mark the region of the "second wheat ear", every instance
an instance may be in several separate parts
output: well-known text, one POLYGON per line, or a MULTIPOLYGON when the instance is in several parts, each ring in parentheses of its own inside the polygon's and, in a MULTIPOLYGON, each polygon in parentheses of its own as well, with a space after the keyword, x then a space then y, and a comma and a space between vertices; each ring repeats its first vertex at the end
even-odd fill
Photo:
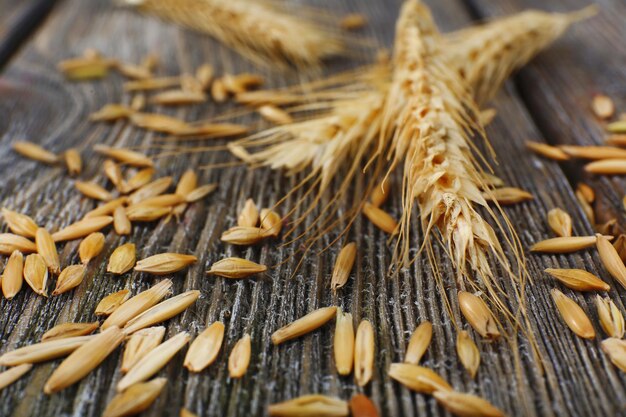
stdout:
POLYGON ((247 58, 258 63, 275 66, 295 65, 300 68, 319 67, 324 59, 346 52, 340 34, 305 17, 298 17, 283 11, 284 7, 282 3, 269 0, 264 1, 226 0, 122 0, 122 2, 139 10, 162 18, 210 35, 217 39, 247 58))

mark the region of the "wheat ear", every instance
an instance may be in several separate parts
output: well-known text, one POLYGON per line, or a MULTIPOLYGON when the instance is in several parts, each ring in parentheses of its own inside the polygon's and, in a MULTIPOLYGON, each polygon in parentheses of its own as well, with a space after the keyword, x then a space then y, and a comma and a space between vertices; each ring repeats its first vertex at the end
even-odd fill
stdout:
POLYGON ((472 89, 475 100, 481 105, 492 98, 511 73, 528 63, 536 54, 550 45, 558 38, 574 23, 595 15, 598 11, 594 5, 571 13, 550 13, 534 10, 530 10, 504 18, 499 18, 485 24, 462 30, 447 35, 446 42, 449 44, 447 48, 450 61, 467 81, 472 89))
POLYGON ((318 67, 323 59, 342 53, 345 47, 339 35, 309 20, 279 11, 281 6, 270 0, 251 1, 247 0, 120 0, 125 3, 136 7, 140 10, 204 33, 211 35, 244 56, 258 63, 276 65, 289 63, 302 68, 311 66, 318 67))

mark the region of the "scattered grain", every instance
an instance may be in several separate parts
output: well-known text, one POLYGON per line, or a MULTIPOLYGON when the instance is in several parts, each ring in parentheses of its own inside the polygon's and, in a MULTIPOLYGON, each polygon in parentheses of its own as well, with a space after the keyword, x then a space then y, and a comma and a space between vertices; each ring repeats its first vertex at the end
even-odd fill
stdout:
POLYGON ((112 194, 98 184, 93 182, 75 181, 75 185, 76 189, 86 196, 98 200, 105 201, 109 201, 113 199, 112 194))
POLYGON ((558 253, 568 253, 577 251, 588 248, 596 244, 596 236, 576 236, 572 237, 562 237, 547 239, 534 244, 530 249, 533 252, 558 253))
POLYGON ((607 283, 594 275, 582 269, 560 269, 548 268, 544 270, 546 272, 569 288, 579 291, 609 291, 610 287, 607 283))
POLYGON ((561 161, 570 159, 569 155, 566 154, 562 149, 543 143, 531 141, 526 141, 526 147, 530 150, 537 154, 550 159, 561 161))
POLYGON ((352 372, 354 361, 354 355, 355 335, 353 325, 353 319, 351 313, 343 313, 339 307, 336 314, 336 323, 333 343, 335 364, 337 371, 339 375, 348 375, 352 372))
POLYGON ((380 417, 377 409, 373 402, 366 396, 362 394, 354 394, 349 403, 350 413, 352 417, 380 417))
POLYGON ((224 232, 221 236, 222 241, 236 245, 251 245, 257 243, 263 239, 268 236, 267 231, 261 228, 253 227, 233 227, 224 232))
POLYGON ((74 223, 52 234, 52 238, 56 242, 71 240, 81 238, 87 236, 92 233, 99 231, 113 222, 113 218, 110 216, 92 216, 74 223))
POLYGON ((66 292, 76 287, 83 281, 86 271, 85 265, 72 265, 67 267, 63 270, 59 276, 54 290, 52 295, 58 295, 66 292))
POLYGON ((86 265, 94 258, 100 254, 104 247, 105 242, 105 238, 103 234, 99 232, 95 232, 90 234, 82 240, 79 246, 79 256, 82 263, 86 265))
POLYGON ((31 253, 37 251, 36 244, 28 239, 22 236, 10 233, 0 233, 0 254, 9 255, 13 253, 13 251, 17 250, 23 253, 31 253))
POLYGON ((191 203, 196 202, 202 199, 217 189, 217 184, 206 184, 195 189, 186 195, 185 202, 191 203))
POLYGON ((113 326, 96 335, 86 343, 79 347, 66 358, 54 371, 47 381, 44 387, 44 393, 51 394, 59 391, 77 382, 83 378, 94 369, 116 349, 121 344, 124 339, 124 334, 118 326, 113 326))
POLYGON ((461 393, 453 391, 436 391, 433 394, 438 403, 451 413, 460 417, 503 417, 506 415, 503 412, 484 399, 470 394, 461 393))
POLYGON ((461 290, 458 294, 458 299, 460 308, 463 315, 469 323, 482 337, 494 340, 500 338, 500 333, 498 329, 497 321, 491 311, 482 299, 475 295, 461 290))
POLYGON ((211 269, 206 273, 213 274, 227 278, 231 278, 235 279, 244 278, 254 274, 265 272, 267 270, 267 266, 256 263, 245 259, 231 257, 220 260, 214 263, 211 267, 211 269))
POLYGON ((269 121, 278 125, 283 125, 293 123, 293 119, 290 114, 286 111, 274 105, 267 104, 259 107, 257 111, 263 118, 269 121))
POLYGON ((2 208, 2 213, 3 217, 9 228, 12 232, 18 235, 23 236, 27 238, 34 238, 37 232, 38 226, 32 218, 26 215, 17 212, 2 208))
POLYGON ((156 327, 151 327, 139 330, 131 335, 127 340, 122 360, 121 371, 126 374, 131 369, 150 352, 162 342, 165 334, 165 327, 161 326, 156 327))
POLYGON ((395 219, 394 219, 387 213, 379 208, 375 206, 370 203, 365 203, 363 207, 363 214, 376 226, 380 229, 387 233, 392 234, 396 234, 398 225, 395 219))
POLYGON ((190 255, 174 253, 161 253, 141 260, 137 262, 134 268, 135 271, 149 273, 157 275, 161 275, 173 273, 179 271, 196 262, 197 261, 197 257, 190 255))
POLYGON ((337 307, 333 306, 320 308, 304 316, 277 330, 272 334, 271 338, 274 345, 277 345, 289 340, 299 337, 312 331, 322 326, 334 317, 336 313, 337 307))
POLYGON ((6 353, 0 357, 0 365, 7 366, 15 366, 26 363, 35 363, 52 360, 69 354, 81 346, 92 340, 95 336, 81 336, 77 337, 59 339, 28 345, 23 347, 6 353))
POLYGON ((278 403, 270 404, 268 408, 268 412, 270 416, 283 417, 339 417, 348 416, 350 411, 346 402, 337 398, 315 394, 301 396, 293 399, 278 403))
POLYGON ((132 227, 131 223, 126 213, 126 208, 120 206, 115 209, 113 217, 113 221, 115 232, 119 235, 128 235, 131 233, 132 227))
POLYGON ((332 290, 335 291, 345 285, 348 279, 354 264, 356 257, 357 248, 356 247, 356 243, 350 242, 343 247, 336 259, 332 274, 331 283, 330 285, 332 290))
POLYGON ((154 306, 127 322, 123 329, 126 334, 131 334, 138 330, 142 329, 167 320, 181 313, 194 303, 200 295, 200 291, 196 290, 191 290, 175 296, 160 303, 154 306))
POLYGON ((26 363, 8 369, 0 374, 0 390, 1 390, 14 383, 24 375, 32 368, 32 364, 26 363))
POLYGON ((10 300, 20 291, 23 283, 23 273, 24 261, 22 253, 17 250, 15 250, 10 256, 6 264, 2 275, 1 282, 2 290, 4 297, 10 300))
POLYGON ((40 146, 34 143, 25 141, 18 141, 13 143, 12 147, 14 151, 27 158, 42 162, 49 164, 54 164, 58 162, 58 156, 55 154, 46 150, 40 146))
POLYGON ((70 338, 88 335, 94 332, 100 326, 98 321, 91 323, 65 323, 55 326, 43 334, 41 338, 41 342, 66 338, 70 338))
POLYGON ((129 387, 127 390, 114 396, 105 409, 102 417, 120 417, 138 414, 148 409, 160 394, 167 382, 167 378, 156 378, 148 382, 138 383, 129 387))
POLYGON ((601 326, 605 332, 610 337, 619 338, 623 338, 625 330, 625 322, 622 313, 612 300, 608 297, 603 298, 597 294, 595 301, 601 326))
POLYGON ((468 332, 463 330, 458 333, 456 343, 456 350, 460 361, 464 367, 470 374, 471 378, 475 378, 480 362, 480 353, 477 346, 471 338, 468 332))
POLYGON ((428 321, 423 321, 414 331, 409 341, 405 356, 404 362, 411 364, 418 365, 429 346, 432 338, 432 324, 428 321))
POLYGON ((107 272, 119 275, 126 273, 135 266, 136 258, 136 249, 134 243, 127 243, 116 248, 111 255, 107 267, 107 272))
POLYGON ((102 325, 102 329, 106 329, 111 326, 123 326, 128 322, 161 301, 166 295, 170 293, 172 285, 172 281, 167 278, 152 287, 138 294, 122 304, 116 309, 111 314, 102 325))
POLYGON ((240 378, 244 376, 247 371, 250 362, 251 352, 251 339, 249 334, 245 334, 234 346, 228 358, 228 364, 229 376, 232 378, 240 378))
POLYGON ((436 391, 451 391, 452 389, 448 383, 436 373, 428 368, 416 365, 405 363, 393 363, 390 367, 388 374, 391 378, 399 382, 408 388, 414 391, 425 394, 431 394, 436 391))
POLYGON ((260 219, 261 227, 265 232, 269 236, 277 237, 280 233, 282 226, 282 219, 278 213, 269 209, 262 209, 260 213, 260 219))
POLYGON ((626 371, 626 341, 618 338, 609 338, 601 341, 601 348, 609 357, 612 363, 625 373, 626 371))
POLYGON ((136 363, 118 383, 116 387, 118 392, 122 392, 131 386, 145 381, 154 375, 166 365, 174 356, 178 352, 188 343, 190 337, 187 332, 181 332, 162 343, 150 351, 149 355, 146 355, 136 363))
POLYGON ((367 18, 363 14, 357 13, 352 13, 347 15, 342 18, 340 23, 340 27, 345 30, 355 30, 363 28, 367 23, 367 18))
POLYGON ((38 254, 31 254, 26 257, 23 270, 24 278, 33 291, 38 294, 47 297, 47 291, 48 269, 42 256, 38 254))
POLYGON ((124 289, 106 296, 99 302, 95 310, 95 315, 100 316, 107 316, 111 314, 123 303, 128 299, 130 295, 130 290, 124 289))
POLYGON ((35 243, 39 254, 44 260, 51 273, 56 274, 60 274, 60 265, 59 256, 56 247, 55 242, 49 232, 44 228, 37 228, 35 243))
POLYGON ((510 205, 515 204, 534 199, 533 195, 524 190, 518 188, 512 187, 502 187, 483 193, 483 197, 488 201, 495 201, 501 205, 510 205))
POLYGON ((218 321, 213 323, 209 326, 201 333, 197 337, 191 344, 184 361, 184 365, 190 372, 200 372, 215 361, 221 348, 224 336, 224 324, 218 321))
POLYGON ((552 288, 551 293, 553 299, 562 318, 570 329, 576 334, 582 338, 589 339, 593 339, 595 336, 595 331, 588 317, 582 308, 573 300, 565 295, 560 291, 552 288))
POLYGON ((547 217, 548 223, 553 232, 560 237, 570 237, 572 233, 572 220, 569 214, 563 210, 559 208, 554 208, 549 211, 547 217))
POLYGON ((358 386, 363 387, 370 381, 373 375, 375 348, 375 338, 372 324, 367 320, 362 320, 358 327, 356 332, 354 352, 354 368, 355 380, 358 386))
POLYGON ((611 98, 602 94, 598 94, 593 97, 591 104, 591 107, 594 113, 598 118, 603 119, 608 119, 612 117, 615 111, 615 107, 613 102, 611 98))

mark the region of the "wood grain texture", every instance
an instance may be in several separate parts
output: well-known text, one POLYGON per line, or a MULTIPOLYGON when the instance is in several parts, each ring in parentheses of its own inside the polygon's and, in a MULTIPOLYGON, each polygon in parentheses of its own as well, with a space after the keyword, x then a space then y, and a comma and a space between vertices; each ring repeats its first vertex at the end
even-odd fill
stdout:
MULTIPOLYGON (((623 299, 592 250, 573 255, 543 256, 529 255, 527 265, 534 282, 527 287, 529 314, 545 364, 545 375, 539 373, 525 338, 520 338, 521 375, 516 379, 514 356, 508 344, 478 342, 483 358, 476 380, 471 380, 455 355, 456 325, 467 328, 454 303, 449 317, 426 255, 421 253, 412 267, 388 278, 387 274, 392 254, 385 235, 359 217, 347 238, 356 242, 359 249, 355 269, 346 286, 334 297, 329 287, 332 266, 340 244, 320 253, 337 235, 329 233, 308 253, 301 268, 296 270, 298 244, 281 247, 277 241, 244 249, 223 245, 218 239, 222 231, 236 222, 237 212, 249 196, 262 206, 272 205, 298 181, 264 169, 252 172, 243 167, 201 170, 201 182, 218 182, 221 188, 205 202, 191 205, 180 222, 135 225, 132 236, 122 238, 109 231, 104 252, 90 264, 85 280, 75 291, 45 300, 24 288, 13 301, 0 301, 1 353, 36 341, 50 327, 66 321, 94 321, 93 309, 104 295, 125 288, 137 293, 160 279, 135 272, 118 278, 105 273, 107 257, 115 247, 130 240, 137 244, 139 258, 163 251, 194 253, 200 261, 189 270, 174 275, 174 294, 193 288, 203 292, 195 306, 167 323, 167 337, 186 329, 195 335, 215 319, 226 323, 225 343, 216 363, 200 374, 189 374, 182 366, 183 355, 179 355, 159 373, 169 379, 167 388, 146 415, 176 415, 183 406, 202 416, 265 416, 267 404, 310 393, 322 393, 347 398, 361 390, 371 397, 385 416, 447 415, 430 397, 414 394, 385 376, 390 363, 402 360, 410 332, 424 319, 434 322, 434 338, 423 362, 446 378, 456 389, 482 395, 511 415, 554 416, 585 415, 615 415, 621 412, 625 397, 624 378, 599 350, 600 335, 590 342, 576 338, 559 319, 548 292, 556 284, 542 272, 546 267, 585 268, 612 283, 611 296, 623 310, 623 299), (351 378, 338 378, 332 360, 332 323, 312 334, 274 348, 269 339, 274 330, 317 307, 337 304, 358 319, 366 318, 374 324, 377 349, 374 381, 363 390, 357 389, 351 378), (272 266, 290 258, 262 277, 236 282, 203 274, 210 264, 226 256, 240 256, 272 266), (228 379, 227 355, 243 333, 251 333, 253 355, 249 371, 241 381, 228 379)), ((149 51, 159 51, 162 75, 189 72, 205 61, 214 64, 219 72, 262 72, 273 87, 298 80, 297 74, 273 74, 266 69, 257 69, 211 39, 103 2, 67 1, 60 3, 46 23, 22 52, 13 58, 0 83, 0 135, 1 205, 30 214, 40 224, 54 231, 79 218, 95 204, 76 193, 72 181, 61 168, 51 168, 19 158, 9 149, 12 141, 23 137, 57 152, 78 146, 88 164, 80 179, 102 180, 100 159, 91 150, 95 143, 123 146, 148 146, 160 143, 160 136, 141 131, 120 122, 111 125, 88 123, 85 116, 106 103, 122 99, 121 77, 80 84, 66 82, 54 69, 57 60, 80 54, 86 47, 94 47, 109 55, 136 63, 149 51)), ((526 107, 512 83, 493 101, 499 115, 488 131, 499 160, 495 170, 508 184, 526 189, 537 197, 534 201, 505 209, 525 246, 551 235, 545 217, 548 210, 559 206, 572 214, 576 235, 593 232, 576 202, 568 179, 559 165, 525 152, 523 139, 548 136, 536 113, 547 108, 526 107)), ((42 393, 43 384, 60 360, 36 366, 28 375, 0 393, 0 415, 29 416, 33 415, 98 416, 115 393, 121 355, 120 349, 80 383, 50 397, 42 393)), ((359 10, 371 20, 365 32, 390 47, 399 1, 365 3, 351 0, 331 3, 337 14, 359 10)), ((188 167, 233 160, 227 153, 212 152, 157 159, 158 174, 179 176, 188 167)), ((443 31, 466 26, 474 9, 458 0, 428 1, 443 31)), ((562 70, 560 60, 542 61, 556 51, 562 54, 596 47, 595 41, 568 37, 540 58, 546 72, 562 70)), ((444 252, 435 244, 434 257, 444 277, 443 289, 453 302, 457 289, 454 272, 444 252)), ((164 111, 191 120, 209 117, 227 108, 210 104, 164 111)), ((59 246, 63 265, 78 262, 77 241, 59 246)), ((399 218, 400 183, 396 178, 386 209, 399 218)), ((567 292, 581 302, 596 324, 598 320, 590 297, 567 292)), ((562 125, 576 123, 586 110, 581 110, 576 121, 568 120, 571 103, 565 103, 562 125)), ((295 204, 302 191, 286 200, 283 211, 295 204)), ((348 60, 336 60, 328 70, 351 65, 348 60)), ((562 96, 566 88, 557 83, 552 96, 562 96)), ((510 292, 513 286, 503 278, 501 284, 510 292)), ((365 184, 356 183, 355 195, 365 184)), ((331 7, 321 0, 311 3, 331 7)))

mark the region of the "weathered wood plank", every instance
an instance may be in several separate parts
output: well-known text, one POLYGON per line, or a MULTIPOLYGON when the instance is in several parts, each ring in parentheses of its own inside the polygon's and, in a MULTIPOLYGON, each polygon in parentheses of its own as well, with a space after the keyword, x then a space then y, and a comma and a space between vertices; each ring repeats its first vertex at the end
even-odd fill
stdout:
POLYGON ((56 0, 30 0, 24 1, 4 0, 0 2, 0 69, 7 62, 10 57, 28 37, 42 22, 56 2, 56 0))
MULTIPOLYGON (((202 416, 264 415, 267 404, 303 394, 321 392, 346 398, 358 391, 350 378, 337 378, 332 359, 332 325, 299 340, 277 347, 270 346, 270 334, 277 328, 319 306, 336 303, 359 320, 366 317, 375 324, 378 353, 374 381, 364 390, 388 416, 445 415, 430 397, 412 394, 385 376, 389 364, 402 359, 408 336, 420 320, 431 320, 434 325, 434 340, 424 363, 441 373, 457 389, 481 394, 512 415, 611 415, 618 411, 624 396, 622 377, 597 349, 597 342, 583 342, 573 336, 559 320, 548 294, 553 284, 541 271, 548 266, 583 267, 602 276, 593 250, 570 256, 531 256, 528 261, 529 272, 537 281, 527 289, 532 324, 540 338, 539 346, 546 360, 546 377, 539 376, 525 340, 520 341, 523 370, 522 381, 516 381, 512 352, 505 343, 480 343, 483 364, 475 382, 462 370, 454 352, 456 329, 438 295, 440 291, 425 253, 419 256, 415 265, 393 277, 387 277, 391 254, 384 235, 359 217, 348 237, 360 248, 354 276, 335 299, 328 286, 336 249, 318 254, 336 235, 326 236, 309 252, 302 267, 296 271, 298 245, 282 247, 273 242, 244 250, 220 244, 218 235, 236 219, 237 210, 249 196, 265 207, 272 204, 296 183, 266 170, 251 172, 242 167, 203 171, 202 182, 220 182, 220 190, 206 202, 190 206, 181 223, 136 226, 131 238, 120 238, 110 231, 105 252, 90 267, 87 278, 75 292, 44 300, 25 289, 11 302, 1 301, 0 333, 5 342, 1 352, 32 342, 57 322, 94 320, 93 310, 102 296, 125 287, 138 292, 158 280, 136 272, 117 279, 105 273, 106 259, 115 246, 127 241, 136 242, 140 257, 167 250, 197 254, 201 261, 187 272, 175 274, 175 294, 187 289, 200 289, 203 295, 193 308, 168 323, 168 336, 184 329, 195 333, 217 318, 226 324, 225 346, 216 363, 200 375, 191 375, 182 369, 181 354, 160 373, 169 379, 168 388, 147 415, 176 415, 182 405, 202 416), (203 275, 205 268, 217 259, 236 254, 274 266, 292 257, 262 278, 235 282, 203 275), (236 382, 227 377, 226 363, 228 352, 245 331, 252 335, 254 356, 247 376, 236 382)), ((100 171, 100 162, 90 150, 96 142, 125 146, 143 146, 158 143, 158 137, 119 123, 109 126, 86 123, 86 115, 103 104, 120 100, 122 79, 114 76, 95 83, 69 84, 53 69, 59 59, 80 54, 84 48, 95 47, 110 55, 136 63, 144 53, 155 50, 161 55, 164 75, 191 70, 206 60, 216 65, 219 71, 260 71, 209 39, 105 3, 75 1, 63 2, 24 52, 18 55, 0 81, 0 107, 7 116, 0 128, 0 175, 6 179, 0 189, 1 204, 27 213, 52 230, 79 218, 94 205, 74 192, 71 181, 60 168, 48 168, 16 157, 9 149, 13 138, 25 137, 58 152, 74 145, 89 163, 81 179, 95 177, 100 171)), ((559 165, 528 154, 522 147, 525 137, 542 137, 511 87, 495 100, 500 114, 489 132, 501 164, 495 170, 510 183, 534 192, 536 201, 507 209, 525 247, 550 234, 544 216, 550 207, 566 207, 574 217, 577 234, 591 233, 559 165)), ((0 393, 1 415, 75 415, 98 416, 115 391, 121 351, 116 353, 81 383, 53 396, 45 396, 40 390, 58 361, 35 367, 25 378, 0 393)), ((367 31, 389 47, 400 1, 388 3, 346 1, 332 5, 340 12, 361 9, 372 22, 367 31)), ((158 172, 178 177, 187 167, 230 160, 225 153, 196 154, 158 160, 158 172)), ((444 30, 460 27, 470 19, 464 6, 456 1, 429 2, 444 30)), ((446 294, 454 301, 456 292, 455 275, 443 251, 435 245, 434 256, 443 275, 446 294)), ((170 112, 192 120, 208 117, 222 109, 210 104, 170 112)), ((77 262, 77 241, 63 246, 62 264, 77 262)), ((268 74, 270 86, 294 80, 296 75, 268 74)), ((388 209, 397 217, 400 209, 398 199, 391 199, 388 209)), ((452 307, 454 322, 466 327, 456 307, 452 307)), ((288 209, 303 194, 302 190, 285 202, 288 209)), ((400 195, 400 184, 396 179, 392 195, 400 195)), ((355 194, 365 186, 360 183, 355 185, 355 194)), ((502 285, 511 291, 511 284, 503 280, 502 285)), ((586 309, 596 318, 589 302, 586 309)))

